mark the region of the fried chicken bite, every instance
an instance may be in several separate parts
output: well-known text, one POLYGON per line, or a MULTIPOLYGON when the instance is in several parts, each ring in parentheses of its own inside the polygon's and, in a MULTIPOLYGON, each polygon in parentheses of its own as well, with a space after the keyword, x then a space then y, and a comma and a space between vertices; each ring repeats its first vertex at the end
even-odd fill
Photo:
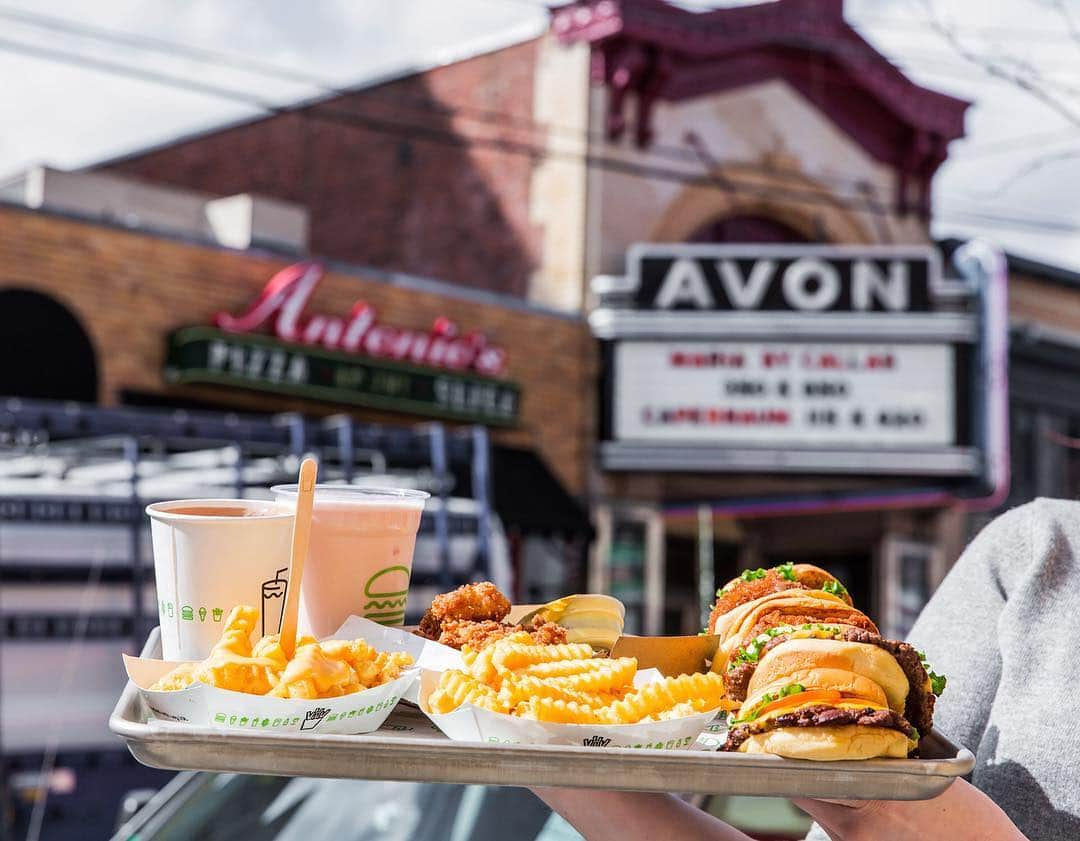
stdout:
POLYGON ((466 646, 478 651, 508 636, 523 631, 529 633, 538 645, 564 644, 567 640, 566 629, 554 623, 548 622, 539 622, 531 626, 524 626, 490 620, 477 621, 448 619, 443 622, 438 642, 453 648, 460 649, 466 646))
POLYGON ((556 623, 545 621, 534 622, 532 628, 526 627, 525 629, 531 634, 537 645, 559 645, 564 644, 568 641, 566 628, 556 623))
POLYGON ((484 622, 489 621, 500 623, 510 611, 510 601, 490 582, 480 582, 464 585, 449 593, 439 595, 434 598, 431 606, 422 617, 419 627, 420 634, 432 640, 439 640, 443 622, 450 620, 467 620, 473 622, 484 622))
POLYGON ((464 619, 447 619, 441 623, 440 632, 438 639, 440 643, 459 650, 465 646, 478 650, 500 639, 517 630, 517 626, 491 620, 475 621, 464 619))

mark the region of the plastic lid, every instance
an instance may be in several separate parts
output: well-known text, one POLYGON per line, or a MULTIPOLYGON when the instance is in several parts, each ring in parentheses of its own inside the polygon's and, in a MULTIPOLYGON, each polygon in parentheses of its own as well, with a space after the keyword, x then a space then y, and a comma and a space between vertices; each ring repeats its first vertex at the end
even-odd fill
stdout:
MULTIPOLYGON (((315 501, 345 502, 353 504, 386 505, 398 505, 410 507, 423 507, 424 502, 431 495, 424 491, 398 488, 384 488, 346 485, 324 484, 315 484, 315 501)), ((279 497, 294 499, 297 493, 298 485, 294 483, 272 486, 270 491, 279 497)))

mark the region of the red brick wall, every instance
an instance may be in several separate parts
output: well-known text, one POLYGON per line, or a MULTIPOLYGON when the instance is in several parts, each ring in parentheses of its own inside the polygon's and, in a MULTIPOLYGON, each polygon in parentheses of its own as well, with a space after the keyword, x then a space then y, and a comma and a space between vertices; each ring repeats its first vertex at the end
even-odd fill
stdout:
MULTIPOLYGON (((241 313, 276 271, 288 264, 288 260, 177 241, 148 234, 0 206, 0 290, 15 288, 42 292, 69 309, 88 334, 97 358, 100 401, 114 404, 122 392, 129 390, 180 402, 191 400, 224 408, 264 412, 295 410, 315 415, 344 411, 362 420, 399 424, 419 423, 423 418, 213 386, 173 386, 162 380, 166 334, 180 326, 208 324, 215 312, 241 313)), ((507 377, 521 384, 520 422, 515 428, 492 430, 496 442, 537 449, 552 469, 573 492, 583 492, 592 432, 595 344, 583 319, 557 317, 392 285, 356 274, 330 271, 308 304, 311 313, 346 313, 358 298, 373 304, 385 324, 426 331, 438 315, 447 316, 465 330, 478 329, 508 351, 507 377)), ((25 358, 13 364, 33 364, 33 348, 26 348, 25 358)))
POLYGON ((539 250, 539 231, 528 222, 528 200, 532 168, 529 157, 464 142, 464 137, 522 140, 520 121, 532 120, 533 78, 539 42, 532 41, 333 99, 294 113, 272 117, 198 137, 107 165, 106 170, 222 195, 251 192, 303 204, 311 213, 310 251, 315 254, 523 296, 539 250), (494 125, 476 112, 509 114, 519 126, 494 125))

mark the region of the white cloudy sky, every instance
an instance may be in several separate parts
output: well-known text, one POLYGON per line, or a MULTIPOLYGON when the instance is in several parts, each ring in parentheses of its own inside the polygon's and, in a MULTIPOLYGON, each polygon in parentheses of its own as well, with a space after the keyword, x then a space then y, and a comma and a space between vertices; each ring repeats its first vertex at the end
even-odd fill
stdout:
MULTIPOLYGON (((193 0, 0 0, 0 174, 9 174, 37 162, 70 168, 255 112, 242 105, 212 97, 25 54, 27 48, 126 64, 244 91, 275 102, 287 102, 315 92, 312 88, 129 47, 123 48, 16 19, 19 11, 226 52, 302 71, 343 86, 370 75, 459 50, 466 44, 543 26, 546 15, 539 0, 193 0)), ((935 184, 936 235, 986 235, 1016 252, 1080 270, 1080 0, 847 0, 847 17, 880 49, 921 84, 976 101, 968 116, 968 137, 956 143, 935 184), (1035 79, 1042 100, 970 62, 930 25, 933 16, 951 29, 965 52, 990 59, 997 69, 1035 79)), ((723 3, 688 0, 687 5, 706 7, 723 3)))

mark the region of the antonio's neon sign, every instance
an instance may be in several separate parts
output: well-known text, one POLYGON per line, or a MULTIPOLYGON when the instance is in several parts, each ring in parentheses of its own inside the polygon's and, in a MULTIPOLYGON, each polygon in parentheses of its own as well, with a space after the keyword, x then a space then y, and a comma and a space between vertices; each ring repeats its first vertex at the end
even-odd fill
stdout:
POLYGON ((470 370, 485 376, 497 376, 505 371, 507 354, 504 348, 489 344, 483 333, 472 332, 461 334, 456 324, 444 317, 436 318, 429 333, 378 324, 376 310, 364 301, 357 301, 348 317, 314 314, 305 316, 304 309, 325 273, 320 263, 304 262, 286 267, 273 276, 245 313, 236 316, 223 312, 214 315, 214 324, 225 331, 248 334, 271 324, 275 336, 284 341, 305 344, 458 371, 470 370))

